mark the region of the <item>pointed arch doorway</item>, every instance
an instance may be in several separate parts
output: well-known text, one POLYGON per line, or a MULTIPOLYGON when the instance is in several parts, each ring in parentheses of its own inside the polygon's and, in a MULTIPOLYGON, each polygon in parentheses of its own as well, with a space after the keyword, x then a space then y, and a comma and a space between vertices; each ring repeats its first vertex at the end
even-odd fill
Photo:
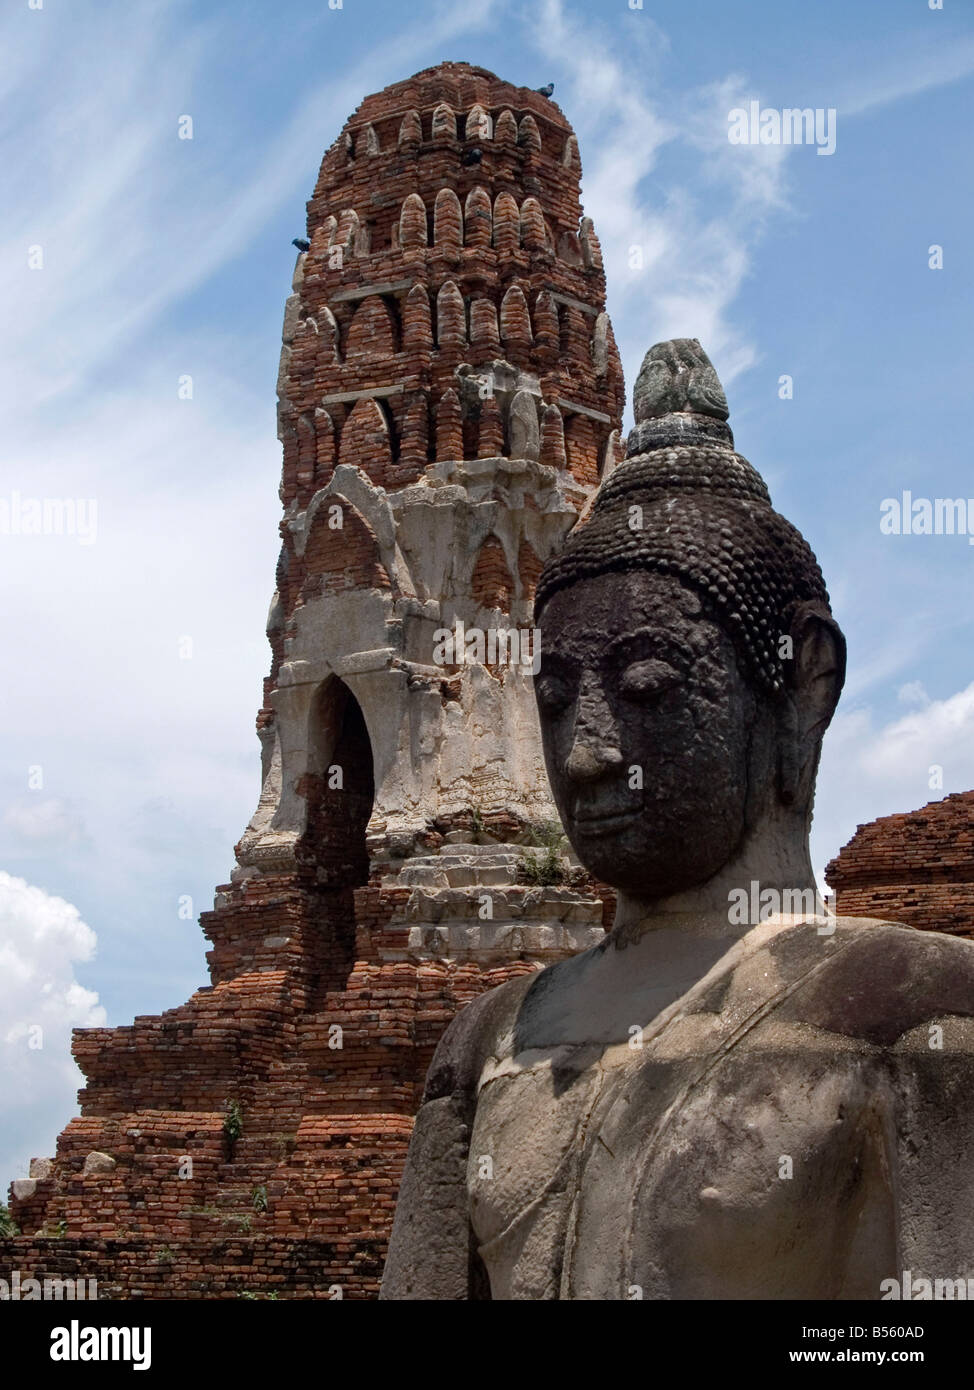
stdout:
POLYGON ((355 954, 354 890, 368 882, 369 866, 366 832, 374 802, 374 765, 371 743, 361 706, 350 688, 336 676, 330 676, 320 687, 312 707, 310 734, 313 772, 309 777, 307 826, 303 840, 303 859, 314 872, 314 884, 319 900, 319 989, 332 989, 344 986, 353 965, 355 954))

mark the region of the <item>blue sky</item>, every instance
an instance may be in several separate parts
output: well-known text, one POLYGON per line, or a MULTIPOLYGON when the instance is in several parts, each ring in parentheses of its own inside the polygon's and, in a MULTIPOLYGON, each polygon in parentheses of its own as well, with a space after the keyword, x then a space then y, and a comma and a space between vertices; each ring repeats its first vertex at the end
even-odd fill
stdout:
POLYGON ((321 3, 147 3, 143 0, 15 0, 3 10, 0 149, 6 179, 0 258, 5 313, 1 495, 97 500, 97 537, 0 535, 7 661, 1 791, 0 942, 0 1086, 5 1099, 0 1169, 5 1179, 51 1148, 80 1084, 67 1052, 70 1026, 128 1020, 181 1003, 205 977, 204 943, 195 920, 232 867, 232 848, 257 803, 259 760, 253 721, 270 658, 263 632, 277 552, 279 452, 273 398, 284 297, 321 156, 362 96, 443 59, 469 60, 531 87, 549 82, 580 138, 585 206, 604 242, 609 302, 630 390, 644 350, 664 336, 699 336, 725 381, 738 448, 765 474, 776 506, 801 527, 819 556, 851 648, 848 687, 824 752, 812 851, 817 871, 862 821, 974 786, 973 549, 964 536, 882 536, 879 505, 886 496, 974 497, 969 437, 972 200, 969 145, 974 26, 965 0, 863 0, 806 5, 754 0, 646 0, 639 11, 626 3, 481 0, 475 5, 346 0, 336 11, 321 3), (754 98, 765 107, 836 107, 837 149, 731 146, 727 113, 754 98), (193 400, 177 399, 180 375, 193 376, 193 400), (193 140, 177 139, 178 118, 193 116, 193 140), (780 375, 794 377, 794 399, 778 399, 780 375), (943 246, 944 269, 928 269, 930 245, 943 246), (943 766, 943 791, 929 788, 930 765, 943 766), (43 269, 28 269, 29 247, 42 247, 43 269))

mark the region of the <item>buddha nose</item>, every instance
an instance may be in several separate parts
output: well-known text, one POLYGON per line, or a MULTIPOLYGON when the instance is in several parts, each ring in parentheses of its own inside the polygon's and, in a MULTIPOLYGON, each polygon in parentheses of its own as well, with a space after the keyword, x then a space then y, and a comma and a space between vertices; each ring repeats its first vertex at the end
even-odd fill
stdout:
POLYGON ((604 776, 620 766, 623 760, 616 735, 612 714, 602 692, 594 682, 583 680, 579 692, 572 744, 565 766, 566 775, 575 782, 592 781, 604 776))

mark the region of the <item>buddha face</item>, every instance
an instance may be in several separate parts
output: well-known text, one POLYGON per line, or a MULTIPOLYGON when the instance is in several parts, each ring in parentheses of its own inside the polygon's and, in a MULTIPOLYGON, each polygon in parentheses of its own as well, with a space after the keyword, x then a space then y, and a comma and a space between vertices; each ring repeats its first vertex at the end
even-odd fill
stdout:
POLYGON ((706 882, 734 857, 749 826, 749 806, 769 793, 770 714, 740 674, 733 644, 722 628, 705 614, 696 592, 674 577, 638 571, 587 578, 553 595, 541 612, 542 658, 535 684, 548 774, 563 824, 579 859, 594 876, 636 897, 657 900, 706 882))

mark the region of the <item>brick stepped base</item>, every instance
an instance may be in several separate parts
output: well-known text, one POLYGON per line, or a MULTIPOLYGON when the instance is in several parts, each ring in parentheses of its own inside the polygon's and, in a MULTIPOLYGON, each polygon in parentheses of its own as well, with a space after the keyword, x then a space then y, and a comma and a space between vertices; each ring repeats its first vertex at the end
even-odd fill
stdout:
MULTIPOLYGON (((441 1033, 458 1009, 485 990, 599 939, 606 905, 592 889, 515 885, 506 849, 496 856, 509 870, 496 887, 497 921, 481 924, 470 908, 481 888, 441 887, 433 880, 457 858, 412 863, 408 887, 367 885, 354 893, 356 963, 341 989, 322 989, 313 969, 314 945, 308 923, 293 929, 285 948, 296 961, 289 969, 253 968, 198 992, 181 1007, 122 1028, 83 1030, 75 1036, 75 1054, 86 1075, 81 1114, 59 1137, 55 1159, 33 1163, 31 1179, 13 1184, 10 1210, 24 1236, 0 1247, 0 1256, 23 1271, 71 1251, 80 1269, 132 1296, 232 1296, 272 1286, 294 1296, 339 1287, 344 1298, 376 1295, 404 1159, 424 1078, 441 1033), (242 1129, 234 1138, 225 1128, 229 1101, 239 1108, 242 1129), (500 957, 491 931, 507 933, 500 957), (443 959, 444 943, 464 958, 443 959), (203 1269, 216 1270, 216 1282, 202 1278, 203 1269)), ((217 917, 232 918, 236 907, 230 902, 217 917)))
POLYGON ((98 1299, 238 1299, 243 1297, 358 1300, 375 1298, 385 1253, 385 1232, 370 1240, 360 1233, 333 1241, 244 1235, 174 1240, 161 1235, 153 1239, 16 1239, 0 1242, 0 1277, 9 1281, 13 1270, 19 1270, 22 1285, 27 1278, 96 1279, 98 1299))

